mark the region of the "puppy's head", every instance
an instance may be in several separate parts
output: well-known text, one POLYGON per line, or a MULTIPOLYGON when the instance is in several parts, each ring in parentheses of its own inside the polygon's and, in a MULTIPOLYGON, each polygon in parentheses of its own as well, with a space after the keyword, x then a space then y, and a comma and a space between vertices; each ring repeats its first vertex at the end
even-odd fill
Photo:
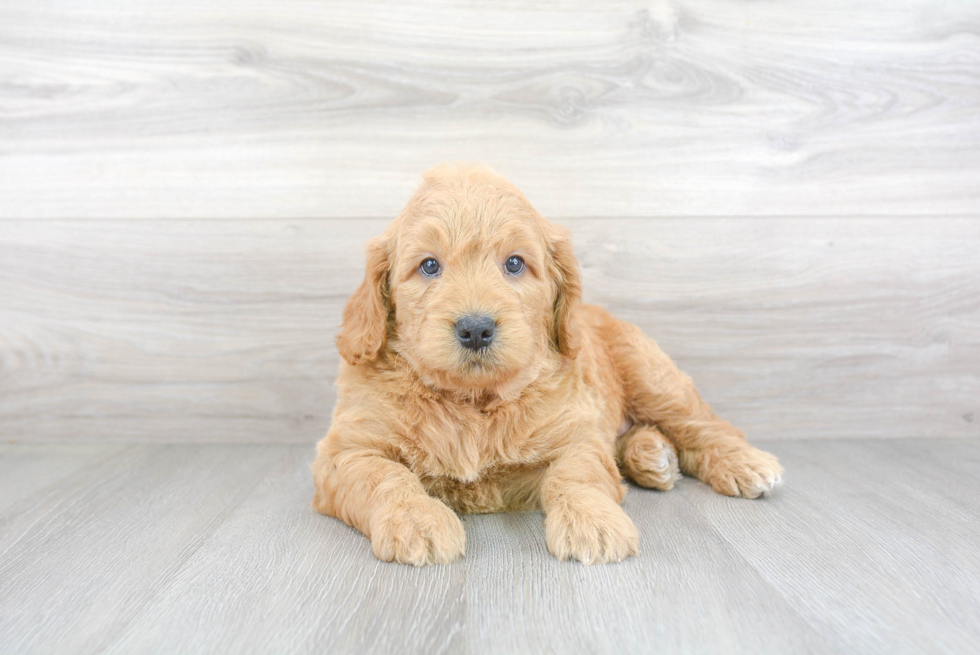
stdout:
POLYGON ((438 167, 425 173, 424 181, 401 214, 382 235, 367 244, 367 276, 347 304, 337 344, 341 354, 351 365, 375 359, 387 349, 404 358, 419 375, 438 388, 476 391, 499 388, 516 380, 528 381, 549 357, 576 355, 570 314, 581 293, 578 269, 567 233, 545 221, 515 187, 483 167, 438 167))

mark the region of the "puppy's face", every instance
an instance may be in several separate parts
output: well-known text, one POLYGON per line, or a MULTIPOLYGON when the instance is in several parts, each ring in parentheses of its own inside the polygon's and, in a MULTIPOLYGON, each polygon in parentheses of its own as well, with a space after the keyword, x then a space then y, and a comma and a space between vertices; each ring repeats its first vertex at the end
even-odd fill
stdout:
POLYGON ((550 329, 556 290, 547 268, 547 247, 544 235, 531 217, 510 210, 485 213, 463 203, 454 204, 452 209, 422 200, 416 215, 400 226, 389 282, 394 308, 398 351, 416 371, 441 387, 491 387, 510 379, 522 370, 536 366, 549 349, 550 329))
POLYGON ((567 316, 579 293, 577 268, 566 235, 545 221, 512 185, 483 169, 437 169, 427 174, 425 182, 399 217, 380 238, 369 245, 368 277, 348 305, 338 347, 350 363, 371 359, 384 347, 402 356, 422 378, 437 388, 464 390, 498 389, 515 382, 529 382, 552 353, 573 354, 567 316), (383 334, 378 328, 370 345, 354 337, 372 320, 351 306, 375 310, 375 320, 384 315, 383 334), (376 286, 379 293, 376 303, 364 297, 376 286))

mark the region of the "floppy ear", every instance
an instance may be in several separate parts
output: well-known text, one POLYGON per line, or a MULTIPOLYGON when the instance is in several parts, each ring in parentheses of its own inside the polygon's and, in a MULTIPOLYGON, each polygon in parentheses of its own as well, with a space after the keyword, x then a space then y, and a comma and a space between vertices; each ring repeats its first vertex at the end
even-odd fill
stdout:
POLYGON ((579 350, 571 320, 573 309, 581 301, 581 281, 578 264, 573 252, 571 240, 564 230, 555 229, 548 246, 551 263, 551 274, 557 288, 552 326, 552 339, 558 353, 574 358, 579 350))
POLYGON ((366 249, 367 265, 364 279, 358 288, 349 299, 344 309, 341 329, 334 340, 342 357, 351 365, 375 359, 386 344, 388 304, 388 260, 386 244, 380 236, 368 241, 366 249))

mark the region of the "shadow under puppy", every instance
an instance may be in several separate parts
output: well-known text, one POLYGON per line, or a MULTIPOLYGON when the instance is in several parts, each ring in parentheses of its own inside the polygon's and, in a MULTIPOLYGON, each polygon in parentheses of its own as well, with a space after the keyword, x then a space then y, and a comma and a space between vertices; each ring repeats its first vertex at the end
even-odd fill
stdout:
POLYGON ((313 468, 315 486, 314 509, 343 520, 369 537, 377 558, 416 565, 450 562, 465 553, 465 530, 456 513, 542 509, 546 514, 546 544, 555 557, 593 563, 619 561, 638 552, 638 531, 619 504, 626 493, 619 467, 639 486, 670 490, 682 471, 711 485, 719 493, 754 498, 768 492, 783 473, 776 457, 749 446, 740 431, 713 414, 686 375, 639 329, 581 301, 580 275, 567 232, 545 221, 518 189, 486 168, 459 166, 432 168, 404 210, 382 235, 367 243, 367 275, 346 306, 336 343, 343 358, 338 379, 338 399, 328 435, 320 442, 313 468))

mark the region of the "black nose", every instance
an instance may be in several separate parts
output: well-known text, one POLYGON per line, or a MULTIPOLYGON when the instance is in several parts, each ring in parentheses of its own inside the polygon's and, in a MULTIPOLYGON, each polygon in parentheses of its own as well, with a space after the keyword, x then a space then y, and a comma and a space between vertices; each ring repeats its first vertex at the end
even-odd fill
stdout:
POLYGON ((462 318, 455 323, 455 331, 461 345, 468 349, 476 351, 488 347, 493 340, 496 330, 496 325, 491 317, 471 315, 462 318))

